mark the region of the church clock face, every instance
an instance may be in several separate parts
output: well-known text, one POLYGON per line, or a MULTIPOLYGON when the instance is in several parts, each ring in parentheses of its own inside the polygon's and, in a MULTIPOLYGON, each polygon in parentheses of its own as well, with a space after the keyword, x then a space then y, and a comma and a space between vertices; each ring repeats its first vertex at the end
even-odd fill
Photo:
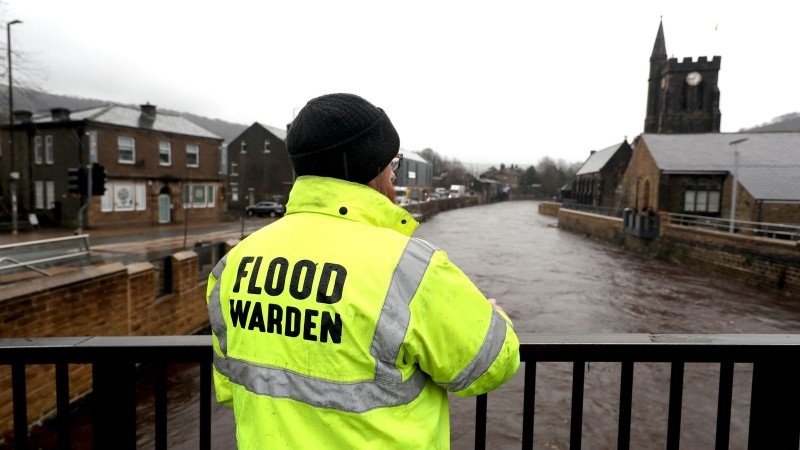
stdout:
POLYGON ((702 76, 698 71, 694 71, 689 73, 686 77, 686 83, 691 86, 697 86, 702 80, 702 76))

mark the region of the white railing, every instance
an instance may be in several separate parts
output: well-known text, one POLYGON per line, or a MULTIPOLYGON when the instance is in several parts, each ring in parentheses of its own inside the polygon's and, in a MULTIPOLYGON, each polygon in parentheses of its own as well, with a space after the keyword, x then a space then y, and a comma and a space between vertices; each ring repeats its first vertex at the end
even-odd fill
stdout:
POLYGON ((666 215, 669 224, 689 226, 697 226, 724 232, 730 232, 788 240, 792 240, 796 241, 800 240, 800 225, 759 222, 726 219, 724 218, 682 214, 670 213, 666 215))
POLYGON ((17 243, 0 245, 0 272, 14 269, 25 268, 36 271, 44 275, 49 275, 49 273, 36 266, 52 264, 51 263, 85 257, 89 258, 91 254, 89 239, 89 234, 78 235, 17 243))

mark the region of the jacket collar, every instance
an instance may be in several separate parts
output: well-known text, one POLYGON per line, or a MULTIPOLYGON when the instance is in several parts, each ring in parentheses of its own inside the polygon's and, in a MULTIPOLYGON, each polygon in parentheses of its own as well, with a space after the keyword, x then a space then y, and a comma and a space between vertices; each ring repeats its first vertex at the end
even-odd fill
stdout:
POLYGON ((384 195, 365 185, 333 178, 314 176, 300 176, 296 180, 290 194, 286 209, 286 215, 305 212, 318 213, 364 223, 397 231, 410 237, 419 224, 406 210, 394 204, 384 195))

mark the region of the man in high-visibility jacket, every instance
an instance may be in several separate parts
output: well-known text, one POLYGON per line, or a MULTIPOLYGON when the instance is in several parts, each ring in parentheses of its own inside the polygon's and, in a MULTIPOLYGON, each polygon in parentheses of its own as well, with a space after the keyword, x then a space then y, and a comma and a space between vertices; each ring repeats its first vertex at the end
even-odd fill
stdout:
POLYGON ((449 449, 449 416, 447 391, 463 396, 478 395, 497 388, 513 376, 519 365, 519 342, 505 313, 483 294, 435 245, 410 237, 418 223, 392 200, 394 172, 400 164, 398 135, 385 112, 360 97, 349 94, 332 94, 310 100, 291 125, 287 137, 288 152, 298 177, 292 189, 285 217, 248 236, 228 253, 211 272, 208 285, 208 307, 214 342, 214 377, 217 401, 234 408, 238 448, 246 449, 449 449))

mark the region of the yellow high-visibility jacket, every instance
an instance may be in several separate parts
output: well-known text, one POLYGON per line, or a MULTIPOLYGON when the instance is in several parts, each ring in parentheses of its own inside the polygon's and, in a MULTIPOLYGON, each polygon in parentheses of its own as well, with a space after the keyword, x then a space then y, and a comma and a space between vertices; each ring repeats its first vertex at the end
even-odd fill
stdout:
POLYGON ((410 214, 368 186, 330 178, 303 175, 295 181, 285 217, 255 232, 233 248, 213 270, 208 283, 208 306, 214 345, 214 377, 217 400, 234 408, 239 449, 449 449, 448 390, 460 396, 478 395, 497 388, 513 376, 519 366, 519 342, 507 317, 495 310, 468 277, 448 260, 446 253, 425 241, 409 237, 418 224, 410 214))

